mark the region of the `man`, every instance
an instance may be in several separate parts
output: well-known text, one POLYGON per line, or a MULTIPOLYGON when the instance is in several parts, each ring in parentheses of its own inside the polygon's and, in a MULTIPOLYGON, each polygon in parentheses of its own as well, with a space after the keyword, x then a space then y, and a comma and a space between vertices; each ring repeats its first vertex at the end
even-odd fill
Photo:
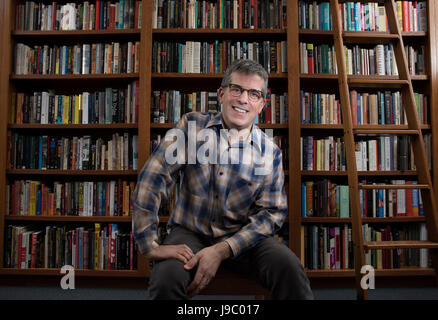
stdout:
POLYGON ((254 120, 264 107, 267 90, 268 76, 262 65, 250 60, 236 60, 227 70, 218 91, 221 113, 214 115, 193 112, 185 115, 175 126, 177 141, 166 138, 153 153, 140 174, 134 197, 134 210, 133 225, 134 235, 140 250, 147 258, 155 261, 150 280, 150 293, 153 299, 183 299, 193 297, 209 284, 221 264, 236 271, 251 274, 265 287, 269 289, 272 299, 312 299, 313 297, 306 274, 299 261, 292 251, 271 236, 281 227, 287 214, 287 199, 283 188, 284 178, 280 149, 254 124, 254 120), (157 242, 157 214, 162 196, 167 197, 170 189, 181 175, 181 191, 176 205, 168 224, 170 231, 160 246, 157 242))

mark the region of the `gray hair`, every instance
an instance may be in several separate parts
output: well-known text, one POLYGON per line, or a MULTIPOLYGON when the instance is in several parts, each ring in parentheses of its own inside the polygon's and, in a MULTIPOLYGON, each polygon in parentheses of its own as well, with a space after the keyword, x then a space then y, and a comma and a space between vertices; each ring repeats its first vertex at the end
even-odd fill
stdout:
POLYGON ((233 72, 242 73, 249 75, 256 74, 261 77, 264 81, 264 85, 262 91, 265 98, 267 94, 268 80, 268 75, 264 67, 260 64, 253 60, 241 59, 239 60, 235 60, 232 64, 228 66, 225 72, 224 76, 222 80, 221 87, 225 88, 228 87, 231 82, 231 75, 233 72))

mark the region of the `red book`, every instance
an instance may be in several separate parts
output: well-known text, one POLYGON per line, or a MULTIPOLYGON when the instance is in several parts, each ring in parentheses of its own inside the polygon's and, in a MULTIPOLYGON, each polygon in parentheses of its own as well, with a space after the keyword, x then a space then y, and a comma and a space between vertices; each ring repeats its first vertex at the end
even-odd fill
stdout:
POLYGON ((32 236, 31 245, 31 259, 30 268, 35 268, 36 266, 35 262, 36 260, 36 250, 37 250, 36 246, 37 242, 37 238, 38 234, 36 233, 32 233, 31 236, 32 236))
POLYGON ((403 27, 403 31, 409 31, 410 22, 409 19, 409 5, 408 1, 403 1, 402 4, 402 15, 403 27))
POLYGON ((350 103, 351 107, 353 124, 355 125, 359 124, 357 122, 357 91, 353 90, 350 93, 350 103))
POLYGON ((57 3, 58 2, 54 1, 52 3, 52 25, 51 30, 56 30, 56 15, 57 17, 56 11, 57 3))
POLYGON ((100 28, 100 16, 101 4, 101 0, 96 0, 95 9, 95 30, 99 30, 100 28))
MULTIPOLYGON (((413 212, 412 201, 412 189, 406 189, 406 216, 414 216, 413 212)), ((412 181, 406 181, 407 186, 408 185, 412 184, 412 181)))

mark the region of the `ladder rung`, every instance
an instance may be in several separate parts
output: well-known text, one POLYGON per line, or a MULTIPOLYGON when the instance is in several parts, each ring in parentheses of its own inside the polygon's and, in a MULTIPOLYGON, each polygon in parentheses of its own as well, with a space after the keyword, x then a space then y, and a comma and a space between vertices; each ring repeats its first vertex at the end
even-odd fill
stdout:
POLYGON ((364 249, 387 249, 410 248, 438 248, 438 242, 426 241, 416 240, 418 241, 381 241, 365 242, 363 243, 364 249))
POLYGON ((404 129, 399 130, 393 129, 366 129, 360 128, 362 129, 353 129, 353 133, 356 134, 376 134, 383 135, 387 134, 392 135, 417 135, 419 134, 419 130, 411 129, 404 129))
POLYGON ((374 184, 372 185, 358 185, 359 189, 430 189, 430 186, 426 184, 410 184, 390 185, 384 185, 374 184))
POLYGON ((373 76, 367 76, 367 79, 364 78, 364 76, 358 76, 348 75, 347 81, 350 86, 354 87, 387 88, 401 88, 408 85, 410 81, 406 80, 395 79, 389 78, 391 76, 376 76, 372 79, 368 79, 373 76))

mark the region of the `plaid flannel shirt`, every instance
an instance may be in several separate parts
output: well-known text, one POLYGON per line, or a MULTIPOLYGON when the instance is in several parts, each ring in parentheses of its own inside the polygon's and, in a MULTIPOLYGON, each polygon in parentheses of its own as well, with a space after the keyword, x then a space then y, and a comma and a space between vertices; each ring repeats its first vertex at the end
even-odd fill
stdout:
MULTIPOLYGON (((279 148, 254 124, 247 141, 240 141, 231 146, 225 138, 226 148, 220 150, 219 144, 224 137, 222 114, 214 115, 194 112, 183 115, 174 128, 184 131, 185 146, 189 145, 190 124, 196 123, 196 133, 199 134, 206 127, 216 133, 217 153, 221 158, 214 164, 203 164, 198 161, 188 161, 193 155, 186 152, 183 162, 170 164, 166 160, 166 150, 174 142, 164 139, 154 151, 140 173, 133 200, 134 207, 133 226, 134 236, 141 253, 146 254, 157 241, 158 212, 162 198, 168 198, 170 189, 180 177, 180 193, 167 226, 180 225, 210 238, 215 242, 227 241, 235 257, 264 238, 273 235, 281 227, 287 214, 287 198, 283 187, 284 181, 281 152, 279 148), (242 160, 242 150, 246 147, 260 157, 267 155, 268 146, 272 148, 271 158, 265 156, 263 164, 255 158, 249 164, 242 160), (266 174, 260 174, 259 170, 264 168, 266 174)), ((196 142, 196 154, 200 154, 204 142, 210 139, 196 142)), ((211 150, 204 154, 210 155, 211 150)))

